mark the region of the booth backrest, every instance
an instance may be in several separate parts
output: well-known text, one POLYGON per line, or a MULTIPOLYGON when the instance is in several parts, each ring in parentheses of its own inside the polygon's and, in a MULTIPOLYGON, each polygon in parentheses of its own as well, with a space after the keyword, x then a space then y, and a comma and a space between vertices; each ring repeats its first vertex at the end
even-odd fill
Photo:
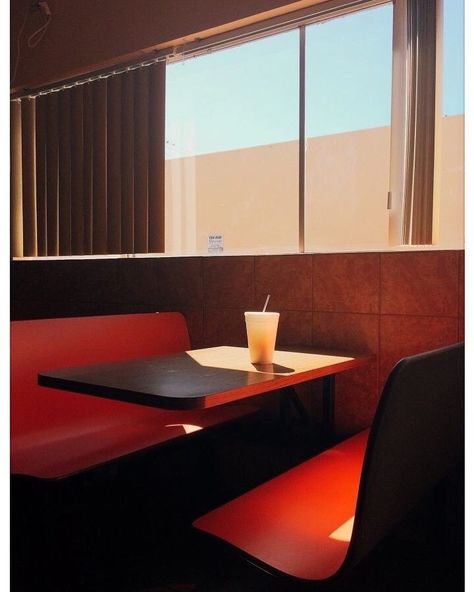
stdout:
POLYGON ((372 549, 443 476, 463 459, 464 433, 464 343, 415 355, 400 361, 392 371, 386 384, 379 403, 369 438, 361 476, 352 540, 348 553, 348 560, 356 563, 372 549))
POLYGON ((11 322, 11 438, 40 430, 52 430, 88 419, 92 416, 123 416, 128 421, 145 415, 149 412, 147 408, 120 402, 74 394, 38 386, 37 375, 41 370, 143 357, 157 354, 174 353, 190 349, 190 342, 185 318, 179 313, 172 312, 105 316, 18 321, 11 322))

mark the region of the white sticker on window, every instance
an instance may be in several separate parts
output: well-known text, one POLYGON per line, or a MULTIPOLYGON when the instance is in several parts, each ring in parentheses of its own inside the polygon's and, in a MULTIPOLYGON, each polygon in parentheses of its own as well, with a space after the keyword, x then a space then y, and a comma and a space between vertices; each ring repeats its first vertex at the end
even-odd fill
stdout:
POLYGON ((219 234, 208 235, 208 253, 222 253, 224 249, 224 242, 223 235, 219 234))

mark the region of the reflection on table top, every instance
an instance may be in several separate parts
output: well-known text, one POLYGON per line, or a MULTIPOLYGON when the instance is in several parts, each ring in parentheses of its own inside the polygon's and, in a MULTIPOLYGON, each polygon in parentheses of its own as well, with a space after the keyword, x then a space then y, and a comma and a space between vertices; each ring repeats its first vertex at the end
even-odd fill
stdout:
POLYGON ((272 364, 251 364, 249 357, 248 348, 223 346, 193 350, 175 354, 40 372, 38 379, 40 385, 139 404, 172 409, 207 408, 330 375, 370 363, 370 356, 331 355, 306 348, 292 348, 287 351, 276 350, 272 364))

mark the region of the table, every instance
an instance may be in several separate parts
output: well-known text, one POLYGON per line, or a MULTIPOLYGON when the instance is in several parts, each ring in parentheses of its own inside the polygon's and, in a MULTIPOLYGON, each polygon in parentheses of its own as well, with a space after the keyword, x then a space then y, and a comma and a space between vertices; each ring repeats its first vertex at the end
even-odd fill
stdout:
POLYGON ((306 348, 291 348, 275 351, 273 364, 251 364, 247 348, 226 346, 192 350, 175 354, 52 370, 41 371, 38 376, 38 385, 138 404, 176 410, 207 408, 281 389, 287 400, 292 402, 301 414, 305 411, 294 390, 294 386, 315 379, 323 378, 323 425, 327 434, 332 433, 334 425, 334 375, 340 372, 368 364, 372 357, 327 354, 306 348))

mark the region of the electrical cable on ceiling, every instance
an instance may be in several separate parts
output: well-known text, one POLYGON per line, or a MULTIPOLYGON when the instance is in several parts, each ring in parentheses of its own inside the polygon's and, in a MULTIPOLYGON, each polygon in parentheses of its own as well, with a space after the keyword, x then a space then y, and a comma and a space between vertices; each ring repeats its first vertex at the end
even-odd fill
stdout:
POLYGON ((45 18, 45 23, 31 35, 28 39, 27 44, 29 48, 35 48, 40 42, 44 36, 50 23, 52 19, 52 15, 49 6, 47 2, 43 0, 43 1, 40 0, 38 3, 39 8, 41 9, 45 18))
POLYGON ((20 41, 29 15, 30 7, 29 5, 26 12, 21 26, 17 38, 17 54, 13 71, 13 75, 10 81, 11 85, 15 80, 19 63, 21 50, 20 41))
POLYGON ((52 19, 52 14, 48 4, 45 0, 40 0, 37 4, 29 5, 27 9, 21 26, 17 38, 17 54, 13 71, 13 75, 10 81, 12 85, 16 77, 20 60, 21 50, 21 37, 24 31, 31 9, 36 7, 40 9, 45 19, 44 24, 28 37, 27 46, 32 49, 36 47, 42 40, 47 30, 52 19))

